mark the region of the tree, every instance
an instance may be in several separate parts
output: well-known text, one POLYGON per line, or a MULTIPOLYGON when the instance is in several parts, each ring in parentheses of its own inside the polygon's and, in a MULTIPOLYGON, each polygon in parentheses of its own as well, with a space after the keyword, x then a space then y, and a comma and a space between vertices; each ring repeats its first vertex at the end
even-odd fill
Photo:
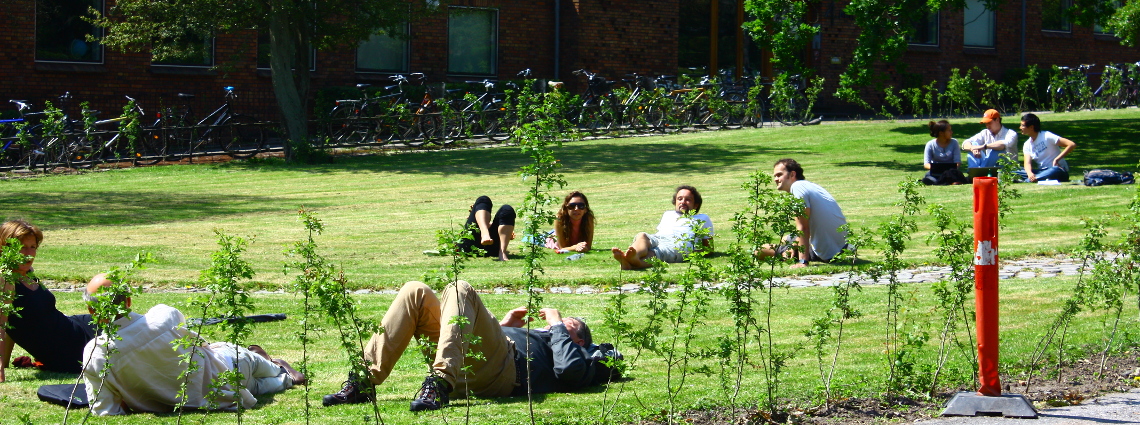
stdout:
POLYGON ((308 150, 308 94, 310 86, 309 72, 312 48, 324 49, 342 45, 354 45, 377 33, 402 34, 401 29, 412 19, 432 12, 439 7, 439 1, 427 0, 423 5, 401 0, 118 0, 105 16, 92 9, 94 23, 107 29, 102 44, 121 51, 151 52, 157 60, 207 53, 210 44, 202 42, 218 35, 254 30, 268 32, 270 39, 270 65, 275 96, 288 140, 285 152, 287 160, 295 159, 298 150, 308 150))
POLYGON ((1116 11, 1107 22, 1106 28, 1114 33, 1120 38, 1123 45, 1130 46, 1136 46, 1138 41, 1140 41, 1140 0, 1130 0, 1116 11))

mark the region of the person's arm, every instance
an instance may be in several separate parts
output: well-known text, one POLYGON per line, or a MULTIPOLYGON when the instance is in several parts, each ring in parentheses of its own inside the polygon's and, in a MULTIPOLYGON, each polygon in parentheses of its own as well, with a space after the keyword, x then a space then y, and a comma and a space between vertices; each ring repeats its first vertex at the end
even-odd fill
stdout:
MULTIPOLYGON (((8 322, 8 318, 7 314, 0 314, 0 382, 6 382, 5 371, 10 364, 10 357, 16 343, 10 337, 7 331, 6 326, 8 322)), ((7 293, 13 293, 15 288, 0 278, 0 284, 7 293)), ((5 304, 10 305, 12 301, 6 301, 5 304)))
POLYGON ((931 168, 933 144, 937 143, 937 139, 931 142, 928 142, 924 148, 923 165, 926 170, 930 170, 931 168))
POLYGON ((807 261, 810 259, 809 244, 811 234, 810 229, 810 208, 805 207, 803 215, 796 217, 795 222, 797 229, 800 233, 796 244, 799 245, 797 262, 789 267, 791 268, 799 268, 807 266, 807 261))
POLYGON ((520 328, 526 325, 526 324, 530 319, 526 318, 527 308, 524 306, 508 311, 500 322, 500 326, 505 327, 511 327, 520 328))
POLYGON ((1058 156, 1053 160, 1053 165, 1054 167, 1058 166, 1059 162, 1072 151, 1075 147, 1075 143, 1070 140, 1066 138, 1058 138, 1057 146, 1062 148, 1062 150, 1058 156))
MULTIPOLYGON (((551 347, 554 366, 553 370, 555 377, 559 382, 561 386, 568 390, 572 390, 588 386, 592 383, 596 370, 595 364, 589 357, 585 348, 575 343, 570 336, 564 324, 560 320, 550 326, 551 347)), ((547 321, 550 322, 550 315, 547 313, 547 321)))
POLYGON ((1023 163, 1023 167, 1026 173, 1027 179, 1030 182, 1036 182, 1036 176, 1032 170, 1032 160, 1029 155, 1024 155, 1023 163))
MULTIPOLYGON (((982 133, 978 133, 962 142, 961 147, 961 151, 970 151, 975 157, 979 157, 983 148, 983 147, 978 145, 982 139, 982 133)), ((984 129, 983 129, 983 131, 989 131, 984 129)))
POLYGON ((595 227, 593 219, 587 219, 587 223, 583 223, 587 226, 586 229, 586 238, 584 242, 584 246, 582 248, 579 252, 585 252, 589 251, 592 247, 592 239, 593 241, 595 227))
POLYGON ((564 233, 562 223, 557 218, 554 222, 555 239, 557 246, 554 250, 556 251, 563 248, 568 247, 570 241, 569 236, 564 233))

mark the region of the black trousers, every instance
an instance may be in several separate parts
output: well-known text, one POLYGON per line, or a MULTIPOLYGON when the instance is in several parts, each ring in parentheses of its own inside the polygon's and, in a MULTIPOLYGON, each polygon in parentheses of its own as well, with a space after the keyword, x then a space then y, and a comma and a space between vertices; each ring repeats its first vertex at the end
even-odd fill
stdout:
POLYGON ((475 217, 476 211, 492 211, 494 205, 488 196, 480 196, 476 200, 469 213, 466 225, 472 227, 472 231, 473 239, 467 240, 463 240, 459 245, 460 249, 470 252, 474 247, 483 250, 487 256, 498 256, 501 251, 501 245, 498 234, 498 230, 500 226, 514 226, 516 219, 516 213, 512 206, 505 204, 499 207, 493 216, 489 228, 490 235, 493 242, 491 245, 482 245, 479 243, 481 238, 480 232, 476 223, 475 217))

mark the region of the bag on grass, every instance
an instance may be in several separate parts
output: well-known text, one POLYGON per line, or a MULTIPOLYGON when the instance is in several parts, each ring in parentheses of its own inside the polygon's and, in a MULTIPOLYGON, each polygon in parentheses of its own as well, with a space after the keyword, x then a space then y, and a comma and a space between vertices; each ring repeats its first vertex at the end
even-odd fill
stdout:
POLYGON ((87 408, 89 404, 84 383, 77 384, 67 384, 45 385, 39 387, 37 394, 39 400, 66 407, 69 406, 69 399, 71 408, 87 408))
POLYGON ((1083 184, 1087 186, 1115 185, 1118 184, 1133 184, 1135 179, 1132 172, 1121 172, 1105 169, 1095 169, 1084 172, 1083 184))

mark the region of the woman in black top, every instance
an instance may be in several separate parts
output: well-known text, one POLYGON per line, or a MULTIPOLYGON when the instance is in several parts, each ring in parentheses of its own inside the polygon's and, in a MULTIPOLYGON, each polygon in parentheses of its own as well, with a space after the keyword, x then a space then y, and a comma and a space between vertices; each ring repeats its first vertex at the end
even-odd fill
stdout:
POLYGON ((10 239, 17 239, 22 246, 21 253, 31 258, 15 270, 19 282, 8 282, 0 280, 4 290, 16 294, 12 305, 17 309, 17 314, 10 315, 0 314, 0 383, 5 380, 4 370, 9 366, 12 350, 17 343, 39 363, 42 370, 69 373, 81 372, 82 349, 95 335, 90 315, 66 316, 57 309, 54 295, 39 283, 34 276, 32 265, 43 235, 40 229, 23 220, 12 220, 0 225, 0 243, 6 245, 10 239))

